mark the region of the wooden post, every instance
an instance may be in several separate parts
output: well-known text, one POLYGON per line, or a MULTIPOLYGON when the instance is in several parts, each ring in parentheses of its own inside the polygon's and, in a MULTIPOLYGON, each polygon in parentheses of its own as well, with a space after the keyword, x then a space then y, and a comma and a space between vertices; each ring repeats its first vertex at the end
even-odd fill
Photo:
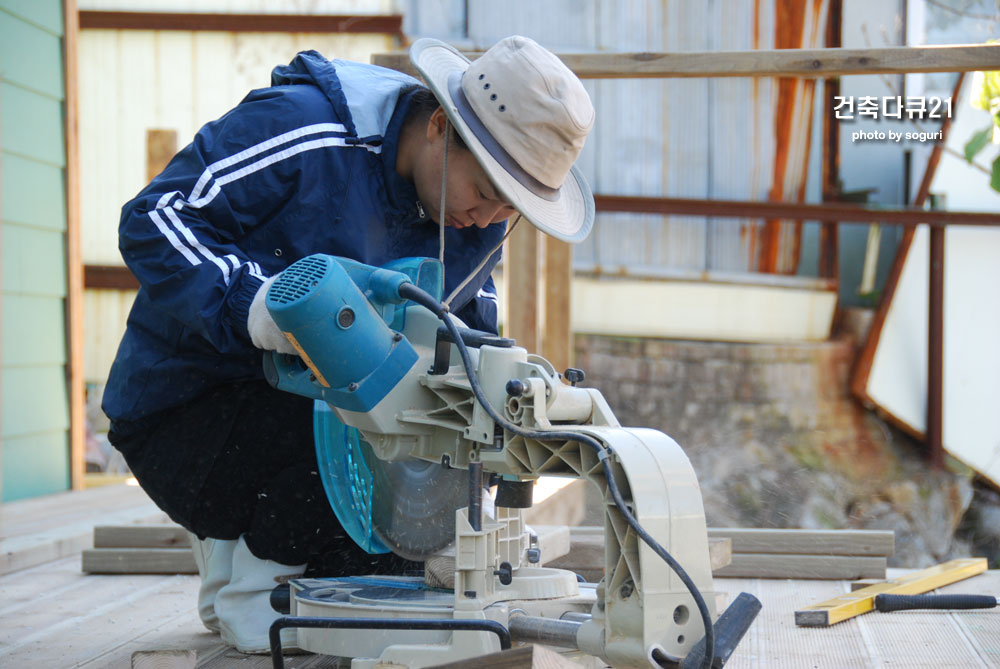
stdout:
POLYGON ((147 129, 146 136, 146 180, 151 181, 162 171, 177 152, 177 131, 164 129, 147 129))
POLYGON ((526 221, 521 221, 506 241, 503 287, 503 306, 506 315, 504 319, 504 336, 516 339, 518 345, 533 353, 539 352, 539 309, 540 297, 539 274, 539 237, 542 233, 526 221))
POLYGON ((944 291, 944 271, 945 227, 940 225, 930 225, 929 282, 928 362, 926 440, 931 464, 939 469, 944 464, 943 436, 943 361, 944 311, 943 307, 944 291))
POLYGON ((72 489, 84 488, 85 426, 85 392, 83 374, 83 269, 81 247, 79 151, 78 120, 78 76, 77 59, 79 24, 76 0, 64 0, 64 52, 66 165, 65 169, 66 203, 67 295, 66 299, 67 377, 69 387, 70 417, 69 437, 70 455, 70 480, 72 489))
POLYGON ((573 347, 571 319, 572 245, 552 237, 544 236, 544 317, 542 329, 541 354, 551 362, 557 371, 561 373, 572 364, 573 347))

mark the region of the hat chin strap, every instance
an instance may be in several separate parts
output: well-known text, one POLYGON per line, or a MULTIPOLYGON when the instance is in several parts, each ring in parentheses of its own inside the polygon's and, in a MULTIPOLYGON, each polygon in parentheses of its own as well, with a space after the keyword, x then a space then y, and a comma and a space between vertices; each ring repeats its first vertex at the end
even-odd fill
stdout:
POLYGON ((447 175, 448 177, 448 159, 451 129, 450 131, 450 122, 445 114, 444 141, 444 152, 441 185, 441 194, 439 212, 439 260, 441 265, 442 277, 442 286, 444 285, 445 275, 445 231, 446 209, 447 175))

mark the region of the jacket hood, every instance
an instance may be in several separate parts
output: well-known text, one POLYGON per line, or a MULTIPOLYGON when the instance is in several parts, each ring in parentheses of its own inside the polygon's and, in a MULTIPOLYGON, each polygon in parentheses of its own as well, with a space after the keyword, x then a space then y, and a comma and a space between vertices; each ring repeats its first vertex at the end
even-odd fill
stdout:
POLYGON ((300 52, 287 66, 279 66, 272 71, 271 80, 272 85, 310 84, 319 87, 329 100, 349 133, 363 141, 369 141, 384 137, 400 94, 404 89, 421 84, 417 79, 388 68, 342 60, 328 60, 316 51, 300 52))

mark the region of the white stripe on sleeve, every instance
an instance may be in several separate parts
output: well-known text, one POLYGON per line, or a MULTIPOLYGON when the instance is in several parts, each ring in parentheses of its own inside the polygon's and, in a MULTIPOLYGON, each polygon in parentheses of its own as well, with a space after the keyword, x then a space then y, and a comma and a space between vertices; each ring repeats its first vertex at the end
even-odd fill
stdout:
POLYGON ((211 202, 220 191, 221 187, 290 157, 306 151, 329 147, 352 147, 364 148, 373 153, 381 153, 381 147, 364 144, 348 144, 343 137, 327 137, 320 139, 300 142, 281 151, 269 155, 255 162, 215 179, 215 182, 207 194, 199 198, 190 200, 188 205, 194 208, 201 208, 211 202))
POLYGON ((170 220, 176 230, 181 233, 190 246, 197 250, 208 260, 216 264, 222 271, 224 282, 227 286, 230 282, 230 274, 229 267, 225 261, 217 256, 210 250, 200 243, 189 229, 183 223, 176 213, 173 208, 167 207, 162 210, 170 220))
POLYGON ((240 152, 211 164, 203 172, 191 193, 188 201, 193 201, 199 199, 207 183, 216 173, 242 161, 269 150, 282 144, 287 143, 308 135, 327 132, 337 132, 346 133, 346 128, 340 123, 322 123, 303 127, 279 135, 250 147, 240 152))
POLYGON ((201 264, 201 260, 179 240, 175 233, 165 224, 157 209, 149 212, 149 216, 156 226, 159 231, 165 236, 174 248, 178 251, 193 265, 201 264))

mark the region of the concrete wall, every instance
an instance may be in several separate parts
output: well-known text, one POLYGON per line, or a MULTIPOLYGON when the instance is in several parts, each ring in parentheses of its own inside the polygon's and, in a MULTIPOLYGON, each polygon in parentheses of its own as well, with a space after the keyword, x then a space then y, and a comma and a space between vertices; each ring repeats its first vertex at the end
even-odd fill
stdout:
POLYGON ((709 526, 890 529, 896 532, 896 554, 891 565, 918 567, 969 554, 969 546, 953 536, 973 494, 967 477, 927 469, 918 447, 848 397, 847 380, 855 349, 850 337, 820 343, 790 345, 718 343, 576 335, 576 366, 588 373, 585 384, 600 389, 623 426, 652 427, 670 435, 685 449, 699 479, 709 526))

